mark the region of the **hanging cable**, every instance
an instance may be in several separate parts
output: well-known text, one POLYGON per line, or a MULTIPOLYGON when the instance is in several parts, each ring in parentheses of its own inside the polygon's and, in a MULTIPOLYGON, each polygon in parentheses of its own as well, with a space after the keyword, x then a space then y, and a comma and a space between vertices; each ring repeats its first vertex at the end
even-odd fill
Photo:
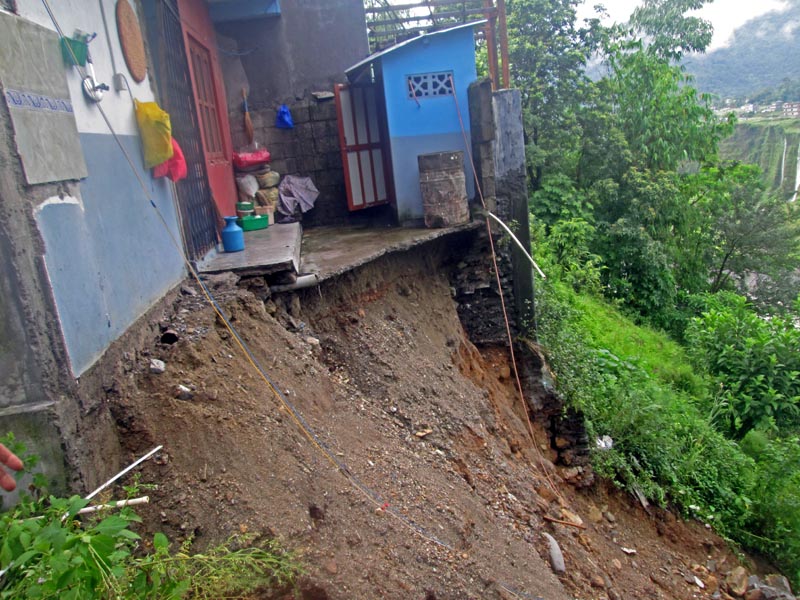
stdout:
POLYGON ((452 73, 449 77, 454 100, 467 155, 469 160, 475 184, 485 215, 486 226, 500 302, 503 314, 513 372, 520 402, 521 402, 532 444, 539 460, 540 466, 553 493, 564 502, 563 496, 559 491, 545 465, 543 455, 538 447, 520 377, 515 354, 513 336, 511 330, 500 273, 490 220, 488 208, 484 198, 471 150, 471 146, 467 134, 452 73))

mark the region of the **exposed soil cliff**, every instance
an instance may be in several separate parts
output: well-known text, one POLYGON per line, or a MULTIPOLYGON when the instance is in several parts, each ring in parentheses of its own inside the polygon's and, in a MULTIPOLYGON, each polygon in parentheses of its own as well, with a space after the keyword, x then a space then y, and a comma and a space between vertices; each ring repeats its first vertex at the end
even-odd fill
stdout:
POLYGON ((515 394, 507 352, 503 347, 476 348, 466 337, 452 297, 447 258, 423 249, 385 257, 319 288, 265 300, 223 279, 213 291, 257 359, 316 435, 308 438, 242 354, 235 341, 195 288, 187 287, 163 316, 162 328, 175 329, 179 341, 165 344, 154 338, 151 349, 130 354, 106 385, 112 411, 131 459, 158 443, 166 445, 162 454, 145 466, 143 480, 157 484, 152 503, 142 511, 147 531, 163 531, 176 541, 192 534, 201 545, 244 531, 278 537, 285 546, 301 551, 307 570, 297 593, 304 598, 455 598, 710 598, 723 573, 737 564, 724 543, 700 524, 681 522, 671 515, 642 505, 599 484, 581 491, 565 483, 544 425, 534 422, 535 441, 529 435, 523 407, 515 394), (564 553, 567 574, 552 573, 544 531, 555 537, 564 553), (167 371, 157 375, 148 369, 151 357, 165 361, 167 371), (322 445, 347 467, 347 476, 317 448, 322 445), (576 523, 578 527, 552 523, 552 519, 576 523))

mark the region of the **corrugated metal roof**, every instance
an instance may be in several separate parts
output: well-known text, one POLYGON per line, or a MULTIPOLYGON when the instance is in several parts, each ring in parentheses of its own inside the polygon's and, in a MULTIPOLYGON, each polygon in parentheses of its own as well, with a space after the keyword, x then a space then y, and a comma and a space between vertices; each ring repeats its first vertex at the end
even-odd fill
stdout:
POLYGON ((469 27, 485 24, 488 20, 478 20, 439 31, 424 33, 418 36, 402 42, 396 45, 373 54, 356 64, 345 70, 346 75, 351 82, 355 80, 366 67, 379 60, 386 55, 397 51, 412 44, 419 43, 425 39, 430 37, 448 33, 469 27))

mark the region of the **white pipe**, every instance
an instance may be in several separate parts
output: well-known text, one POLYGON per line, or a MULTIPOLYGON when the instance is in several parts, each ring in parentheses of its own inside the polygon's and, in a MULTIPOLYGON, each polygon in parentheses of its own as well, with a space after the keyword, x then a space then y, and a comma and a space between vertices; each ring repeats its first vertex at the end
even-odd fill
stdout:
POLYGON ((125 507, 126 506, 133 506, 150 503, 149 495, 142 497, 117 501, 113 501, 109 503, 86 507, 78 511, 78 514, 86 514, 108 509, 125 507))
POLYGON ((270 287, 270 292, 277 293, 296 290, 313 286, 319 284, 319 277, 317 273, 308 274, 299 276, 295 282, 290 284, 273 286, 270 287))
POLYGON ((163 445, 160 445, 155 448, 107 481, 87 496, 86 497, 87 500, 91 499, 101 491, 113 483, 121 477, 152 456, 163 448, 163 445))
POLYGON ((539 274, 542 279, 547 279, 545 275, 536 263, 531 256, 508 226, 507 226, 496 216, 487 210, 487 214, 495 220, 512 238, 528 259, 539 274))

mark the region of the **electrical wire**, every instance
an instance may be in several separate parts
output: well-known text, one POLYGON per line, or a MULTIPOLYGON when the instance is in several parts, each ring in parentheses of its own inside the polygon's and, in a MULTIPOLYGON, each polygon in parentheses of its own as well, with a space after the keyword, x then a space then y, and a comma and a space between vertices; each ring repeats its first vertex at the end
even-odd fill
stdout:
POLYGON ((544 473, 549 486, 553 492, 560 500, 564 501, 563 495, 559 491, 552 479, 548 470, 545 465, 543 455, 538 447, 520 377, 514 349, 514 342, 509 320, 493 236, 488 208, 482 190, 472 154, 471 149, 458 99, 457 92, 452 73, 449 77, 454 100, 467 155, 470 163, 475 184, 485 215, 486 226, 501 307, 503 314, 510 355, 517 391, 526 419, 527 426, 533 447, 539 459, 541 469, 544 473))

